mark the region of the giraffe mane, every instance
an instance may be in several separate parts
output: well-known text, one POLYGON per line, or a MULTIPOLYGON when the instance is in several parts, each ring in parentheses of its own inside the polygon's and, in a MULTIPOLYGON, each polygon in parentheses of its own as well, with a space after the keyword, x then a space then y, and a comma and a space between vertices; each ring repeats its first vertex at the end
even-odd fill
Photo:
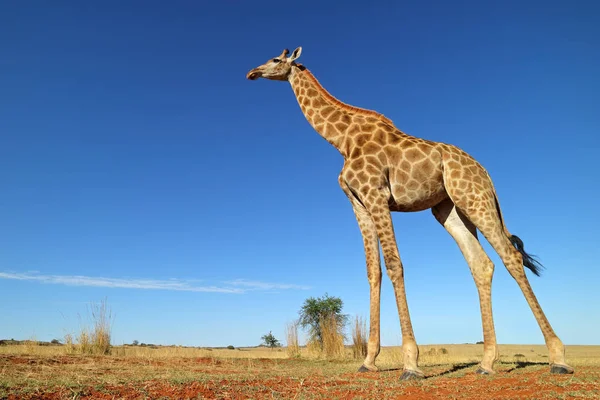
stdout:
POLYGON ((307 68, 300 64, 298 64, 299 70, 300 68, 302 74, 308 77, 315 85, 326 99, 330 101, 337 106, 343 109, 362 115, 375 117, 381 121, 395 128, 393 122, 382 114, 376 111, 362 108, 350 105, 343 102, 339 100, 329 93, 320 83, 317 79, 307 68))

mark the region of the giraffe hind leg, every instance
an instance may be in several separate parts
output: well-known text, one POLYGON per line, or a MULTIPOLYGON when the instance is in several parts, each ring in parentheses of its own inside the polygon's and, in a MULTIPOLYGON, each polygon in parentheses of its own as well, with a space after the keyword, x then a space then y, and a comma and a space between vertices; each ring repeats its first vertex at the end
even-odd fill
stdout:
POLYGON ((544 313, 530 285, 524 269, 524 263, 529 261, 520 240, 514 236, 510 235, 504 226, 492 182, 484 169, 472 159, 462 156, 462 165, 449 157, 444 157, 444 183, 448 194, 456 206, 480 231, 498 254, 507 269, 519 286, 542 331, 549 353, 549 360, 552 373, 572 373, 574 369, 566 364, 563 344, 554 331, 544 313))
POLYGON ((478 240, 476 228, 455 206, 449 198, 432 208, 432 213, 436 219, 448 232, 455 240, 469 266, 477 288, 479 296, 483 330, 484 346, 484 356, 477 372, 481 374, 494 374, 493 367, 498 358, 498 352, 491 303, 491 287, 494 265, 483 249, 478 240))

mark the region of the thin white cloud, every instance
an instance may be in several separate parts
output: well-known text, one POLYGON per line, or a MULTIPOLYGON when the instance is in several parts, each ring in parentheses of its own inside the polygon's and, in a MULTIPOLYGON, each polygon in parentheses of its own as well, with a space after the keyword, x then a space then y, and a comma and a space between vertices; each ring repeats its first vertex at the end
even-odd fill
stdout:
POLYGON ((296 285, 251 281, 240 279, 228 282, 221 286, 215 285, 207 285, 205 286, 197 285, 198 280, 183 280, 175 279, 163 280, 141 279, 132 279, 97 277, 84 276, 80 275, 44 275, 36 272, 0 272, 0 279, 32 281, 48 284, 53 284, 73 286, 84 286, 152 290, 159 290, 180 291, 199 292, 220 293, 241 294, 251 291, 293 290, 294 289, 306 290, 308 287, 296 285))
POLYGON ((175 279, 165 280, 135 279, 129 279, 98 277, 93 277, 77 275, 44 275, 32 272, 22 273, 14 273, 0 272, 0 279, 5 279, 35 281, 48 284, 56 284, 72 286, 86 286, 116 288, 181 291, 202 292, 229 293, 242 293, 245 291, 238 288, 211 286, 199 286, 191 285, 190 282, 175 279))
POLYGON ((307 286, 291 284, 273 283, 264 282, 247 280, 243 279, 236 279, 238 280, 228 281, 226 283, 233 286, 246 288, 248 290, 291 290, 289 289, 298 290, 308 290, 311 288, 307 286))

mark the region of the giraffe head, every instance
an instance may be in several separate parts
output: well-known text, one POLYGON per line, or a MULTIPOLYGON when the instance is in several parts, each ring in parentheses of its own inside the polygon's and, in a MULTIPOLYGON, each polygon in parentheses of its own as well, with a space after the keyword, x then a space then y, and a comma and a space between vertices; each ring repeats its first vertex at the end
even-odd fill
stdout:
POLYGON ((294 62, 301 54, 303 48, 297 47, 289 58, 287 56, 290 50, 286 49, 277 57, 272 59, 248 72, 247 78, 251 80, 255 80, 261 77, 268 79, 286 81, 289 77, 294 66, 300 66, 294 62))

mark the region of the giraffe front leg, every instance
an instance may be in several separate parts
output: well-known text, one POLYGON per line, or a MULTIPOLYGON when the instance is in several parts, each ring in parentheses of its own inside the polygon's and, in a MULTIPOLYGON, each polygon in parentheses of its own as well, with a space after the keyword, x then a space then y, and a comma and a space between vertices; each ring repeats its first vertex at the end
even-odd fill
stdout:
POLYGON ((370 289, 370 314, 369 335, 367 347, 367 355, 358 372, 373 372, 378 371, 375 361, 380 351, 380 304, 381 282, 382 277, 379 250, 379 243, 376 228, 369 214, 365 208, 350 192, 344 184, 340 182, 343 188, 350 200, 363 238, 367 269, 367 273, 370 289))
POLYGON ((393 284, 402 332, 402 346, 404 357, 404 371, 400 379, 404 380, 424 378, 424 374, 418 367, 418 358, 419 352, 413 330, 408 307, 404 282, 403 267, 399 254, 396 242, 391 216, 387 202, 389 195, 380 189, 373 189, 366 194, 364 202, 368 208, 369 213, 374 223, 383 253, 387 272, 393 284))
POLYGON ((375 365, 375 361, 380 351, 380 300, 381 278, 381 270, 379 264, 375 264, 367 262, 367 266, 370 289, 370 316, 369 335, 367 347, 367 354, 365 360, 357 372, 374 372, 378 371, 378 367, 375 365))
POLYGON ((371 220, 369 225, 359 222, 363 236, 367 265, 367 273, 370 289, 370 314, 369 335, 367 347, 367 354, 362 366, 360 367, 359 372, 376 371, 379 369, 375 366, 375 360, 380 351, 380 303, 381 281, 382 276, 377 236, 371 220))

